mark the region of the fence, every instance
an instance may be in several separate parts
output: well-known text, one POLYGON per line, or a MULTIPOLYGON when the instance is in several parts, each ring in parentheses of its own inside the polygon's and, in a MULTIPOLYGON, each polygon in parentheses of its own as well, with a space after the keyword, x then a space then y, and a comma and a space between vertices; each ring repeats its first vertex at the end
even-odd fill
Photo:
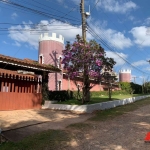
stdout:
POLYGON ((29 75, 18 74, 16 71, 11 71, 3 69, 0 69, 0 110, 9 110, 24 109, 28 109, 41 108, 42 97, 41 90, 41 82, 40 82, 38 77, 37 76, 29 75))

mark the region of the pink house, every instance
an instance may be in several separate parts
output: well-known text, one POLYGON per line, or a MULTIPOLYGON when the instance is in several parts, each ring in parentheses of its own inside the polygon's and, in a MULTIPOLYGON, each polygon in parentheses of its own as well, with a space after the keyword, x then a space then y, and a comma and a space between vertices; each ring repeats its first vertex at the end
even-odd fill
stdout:
MULTIPOLYGON (((38 59, 40 64, 51 64, 61 69, 61 59, 63 58, 62 53, 63 48, 64 50, 64 37, 61 35, 57 36, 56 33, 52 33, 51 37, 48 33, 45 33, 41 35, 39 41, 39 57, 38 59)), ((63 73, 63 68, 61 73, 53 73, 49 74, 49 78, 48 85, 49 90, 70 90, 75 91, 77 90, 77 86, 75 85, 73 81, 65 77, 65 73, 63 73)), ((106 84, 102 83, 98 84, 97 84, 90 90, 93 91, 102 91, 108 88, 108 87, 106 84)), ((80 80, 78 84, 80 87, 80 80)), ((115 87, 113 87, 117 89, 119 88, 115 87)))
POLYGON ((124 70, 120 70, 119 75, 119 81, 122 82, 131 82, 131 70, 129 69, 122 69, 124 70))

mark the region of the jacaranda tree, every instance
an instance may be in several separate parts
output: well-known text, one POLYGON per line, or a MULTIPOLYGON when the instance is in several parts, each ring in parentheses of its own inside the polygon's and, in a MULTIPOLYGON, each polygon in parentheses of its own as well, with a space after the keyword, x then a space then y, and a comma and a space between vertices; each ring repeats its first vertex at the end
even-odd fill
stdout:
POLYGON ((104 76, 104 72, 108 71, 112 71, 112 69, 115 63, 115 61, 111 58, 106 57, 105 51, 104 50, 96 41, 92 40, 88 42, 84 42, 80 36, 78 35, 77 34, 75 42, 72 44, 69 42, 67 42, 65 49, 64 51, 63 49, 63 55, 64 57, 62 61, 62 64, 64 64, 64 70, 66 70, 68 75, 70 79, 74 80, 76 82, 78 77, 79 78, 82 79, 82 86, 81 84, 83 94, 82 99, 82 103, 84 103, 86 101, 90 101, 90 89, 94 86, 93 82, 94 80, 94 83, 99 83, 102 79, 104 76))

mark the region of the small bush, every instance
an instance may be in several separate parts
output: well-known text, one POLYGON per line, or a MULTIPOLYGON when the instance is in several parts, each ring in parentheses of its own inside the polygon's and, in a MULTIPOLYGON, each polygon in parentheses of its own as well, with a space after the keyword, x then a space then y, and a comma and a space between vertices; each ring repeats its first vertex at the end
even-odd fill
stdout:
MULTIPOLYGON (((108 91, 92 91, 91 93, 91 97, 98 97, 104 95, 104 96, 108 96, 108 91)), ((119 90, 117 91, 112 91, 112 95, 121 95, 119 94, 124 95, 129 94, 124 90, 119 90)))
POLYGON ((73 91, 73 98, 77 100, 81 100, 83 95, 82 91, 81 90, 78 94, 78 91, 73 91))
POLYGON ((60 91, 49 91, 48 97, 49 95, 49 100, 53 100, 62 101, 68 100, 73 98, 73 92, 71 91, 67 91, 64 90, 60 91))
POLYGON ((117 90, 119 91, 114 91, 113 90, 112 95, 121 95, 119 94, 124 95, 128 94, 128 92, 124 90, 117 90))

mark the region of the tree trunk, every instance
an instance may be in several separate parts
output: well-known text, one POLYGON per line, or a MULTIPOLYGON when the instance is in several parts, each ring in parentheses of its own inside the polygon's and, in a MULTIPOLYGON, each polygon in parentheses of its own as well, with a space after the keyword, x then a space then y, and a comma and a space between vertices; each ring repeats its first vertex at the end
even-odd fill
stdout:
POLYGON ((112 95, 111 87, 108 88, 109 92, 109 100, 111 100, 111 93, 112 95))
POLYGON ((83 90, 82 104, 85 102, 89 102, 90 100, 90 84, 89 77, 86 75, 84 78, 84 86, 82 90, 83 90))
POLYGON ((83 88, 83 95, 82 100, 82 104, 86 102, 89 102, 90 100, 90 92, 89 88, 83 88))

